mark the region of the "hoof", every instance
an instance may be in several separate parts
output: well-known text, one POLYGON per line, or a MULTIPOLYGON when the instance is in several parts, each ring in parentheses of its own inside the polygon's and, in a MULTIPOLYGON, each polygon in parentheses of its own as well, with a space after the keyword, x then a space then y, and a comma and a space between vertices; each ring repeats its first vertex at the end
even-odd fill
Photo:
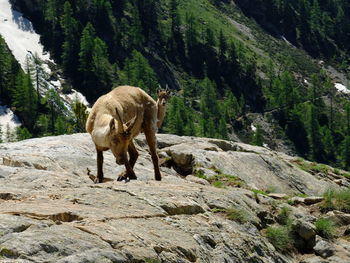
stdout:
POLYGON ((127 181, 129 179, 125 176, 122 175, 118 177, 117 180, 118 181, 123 181, 123 180, 127 181))
POLYGON ((156 182, 157 181, 161 181, 161 177, 155 177, 156 182))
POLYGON ((100 183, 104 182, 103 181, 103 179, 100 179, 97 177, 93 180, 95 184, 100 183))

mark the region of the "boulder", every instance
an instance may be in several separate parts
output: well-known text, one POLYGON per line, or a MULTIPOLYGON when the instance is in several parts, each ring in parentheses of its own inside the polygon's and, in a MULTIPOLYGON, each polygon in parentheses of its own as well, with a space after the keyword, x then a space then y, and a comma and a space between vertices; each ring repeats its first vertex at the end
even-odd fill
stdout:
POLYGON ((316 243, 313 249, 315 252, 315 253, 324 258, 327 258, 334 255, 335 253, 335 249, 333 245, 329 242, 323 239, 319 236, 316 236, 316 243))

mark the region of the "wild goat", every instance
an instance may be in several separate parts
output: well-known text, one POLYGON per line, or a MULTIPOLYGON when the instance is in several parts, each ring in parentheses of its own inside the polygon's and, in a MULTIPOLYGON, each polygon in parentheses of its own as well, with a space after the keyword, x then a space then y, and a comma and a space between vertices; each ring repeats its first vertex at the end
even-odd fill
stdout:
POLYGON ((86 129, 90 134, 95 145, 97 153, 97 175, 95 182, 103 183, 103 151, 111 149, 118 165, 125 164, 126 171, 118 177, 118 181, 125 179, 137 179, 133 169, 138 157, 138 153, 132 139, 137 136, 142 130, 145 134, 146 140, 148 144, 154 168, 155 180, 161 180, 161 175, 159 167, 159 161, 156 149, 157 113, 157 103, 146 92, 139 88, 128 86, 121 86, 114 89, 110 92, 100 97, 93 106, 86 123, 86 129), (127 152, 130 155, 128 160, 127 152))
POLYGON ((170 91, 167 87, 165 90, 158 89, 157 92, 158 99, 157 100, 157 111, 158 109, 157 118, 157 127, 160 128, 164 120, 165 116, 167 103, 171 95, 170 96, 170 91))

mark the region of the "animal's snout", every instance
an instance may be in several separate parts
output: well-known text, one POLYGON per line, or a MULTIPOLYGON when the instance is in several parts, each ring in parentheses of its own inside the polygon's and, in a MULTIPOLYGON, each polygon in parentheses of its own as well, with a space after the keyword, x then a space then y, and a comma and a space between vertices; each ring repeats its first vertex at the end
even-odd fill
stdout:
POLYGON ((116 158, 116 162, 119 166, 120 165, 124 164, 124 158, 116 158))

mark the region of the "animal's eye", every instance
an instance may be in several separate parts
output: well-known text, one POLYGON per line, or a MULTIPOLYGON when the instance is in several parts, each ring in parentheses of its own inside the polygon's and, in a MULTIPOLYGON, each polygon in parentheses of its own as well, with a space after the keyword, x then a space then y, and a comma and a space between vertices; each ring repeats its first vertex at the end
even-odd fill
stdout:
POLYGON ((119 138, 116 136, 115 135, 112 139, 113 143, 118 144, 119 142, 119 138))

